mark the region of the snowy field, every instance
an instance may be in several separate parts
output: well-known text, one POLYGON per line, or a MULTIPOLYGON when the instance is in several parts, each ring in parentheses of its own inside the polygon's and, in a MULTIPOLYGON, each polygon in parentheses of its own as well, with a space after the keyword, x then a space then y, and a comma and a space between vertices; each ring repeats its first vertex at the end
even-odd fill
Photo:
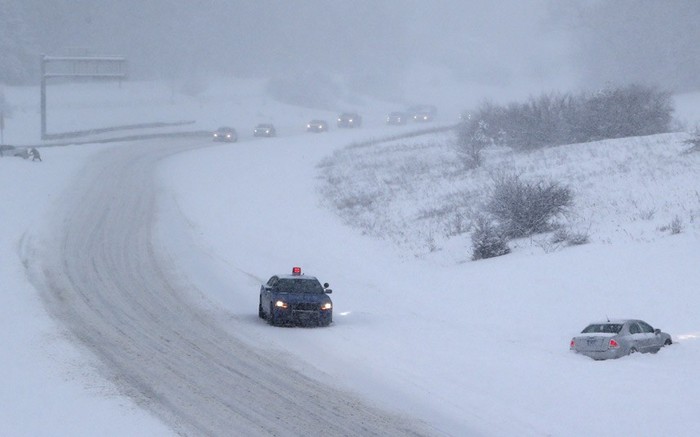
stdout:
MULTIPOLYGON (((107 95, 59 88, 55 91, 66 104, 54 112, 57 131, 139 122, 193 120, 201 130, 231 124, 244 134, 242 141, 181 154, 159 167, 160 193, 156 243, 199 291, 194 297, 204 307, 215 307, 219 325, 265 353, 312 377, 393 411, 428 422, 441 435, 533 436, 658 435, 692 436, 700 434, 698 362, 700 355, 700 154, 684 155, 683 133, 565 146, 524 155, 492 150, 485 169, 471 174, 457 172, 445 134, 349 149, 344 146, 371 138, 391 136, 408 128, 382 126, 383 115, 397 105, 367 101, 352 107, 365 115, 365 129, 305 135, 302 124, 314 117, 333 121, 334 113, 279 104, 267 97, 259 81, 212 86, 198 96, 184 96, 169 86, 127 84, 107 95), (528 176, 548 176, 571 185, 576 192, 570 226, 590 232, 591 244, 556 249, 537 241, 520 241, 509 256, 471 263, 468 234, 460 233, 455 216, 468 218, 492 169, 508 168, 528 176), (335 308, 333 325, 326 329, 272 328, 256 317, 259 284, 273 274, 288 272, 295 265, 331 284, 335 308), (676 344, 655 355, 637 355, 600 363, 568 352, 569 340, 589 322, 607 317, 638 317, 671 334, 676 344), (335 210, 339 196, 371 196, 379 206, 350 215, 335 210), (254 140, 248 132, 257 122, 274 122, 280 137, 254 140), (666 227, 677 216, 683 222, 683 232, 672 236, 666 227)), ((97 153, 112 146, 76 146, 42 149, 43 163, 0 157, 0 181, 4 188, 0 250, 2 323, 0 435, 168 435, 172 432, 101 376, 98 362, 47 315, 20 262, 26 237, 47 228, 54 205, 97 153)), ((7 144, 38 142, 37 89, 5 89, 5 97, 15 108, 6 125, 7 144)), ((697 120, 696 95, 679 98, 680 119, 697 120)), ((440 121, 452 122, 451 113, 440 121)))

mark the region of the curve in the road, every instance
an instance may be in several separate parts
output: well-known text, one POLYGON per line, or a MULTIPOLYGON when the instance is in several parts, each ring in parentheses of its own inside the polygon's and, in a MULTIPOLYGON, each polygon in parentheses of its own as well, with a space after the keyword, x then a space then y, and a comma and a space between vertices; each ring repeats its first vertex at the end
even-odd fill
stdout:
POLYGON ((159 162, 172 155, 198 147, 194 140, 181 139, 167 142, 151 141, 111 148, 95 156, 55 210, 52 218, 56 226, 46 235, 36 235, 31 238, 32 251, 25 261, 32 280, 40 291, 50 312, 68 327, 71 333, 92 351, 102 362, 105 374, 124 391, 171 426, 176 433, 187 435, 275 435, 279 436, 300 435, 366 436, 371 435, 423 435, 435 432, 423 424, 378 409, 355 397, 314 380, 251 348, 219 326, 207 312, 192 304, 193 292, 168 272, 168 266, 152 245, 152 233, 155 220, 157 188, 154 175, 159 162))

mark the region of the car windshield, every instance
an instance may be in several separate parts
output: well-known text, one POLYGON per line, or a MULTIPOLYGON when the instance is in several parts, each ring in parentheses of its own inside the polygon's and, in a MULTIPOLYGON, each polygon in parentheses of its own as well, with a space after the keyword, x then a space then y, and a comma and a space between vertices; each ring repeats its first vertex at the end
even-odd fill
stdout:
POLYGON ((316 293, 320 294, 325 292, 320 283, 316 280, 312 279, 281 278, 274 287, 277 292, 298 293, 316 293))
POLYGON ((592 324, 586 327, 581 333, 611 333, 616 334, 620 332, 623 325, 619 324, 604 323, 602 324, 592 324))

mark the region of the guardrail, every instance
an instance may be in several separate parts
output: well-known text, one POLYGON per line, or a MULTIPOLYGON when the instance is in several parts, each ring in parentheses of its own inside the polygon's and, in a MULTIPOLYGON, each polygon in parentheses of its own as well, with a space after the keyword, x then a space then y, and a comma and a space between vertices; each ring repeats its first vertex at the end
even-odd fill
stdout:
POLYGON ((44 138, 48 140, 57 139, 76 138, 110 132, 126 130, 130 130, 154 128, 178 126, 193 124, 196 122, 188 120, 189 121, 165 122, 156 122, 133 124, 83 130, 51 134, 46 134, 44 138))
POLYGON ((144 134, 139 134, 106 138, 99 138, 87 139, 79 141, 70 141, 54 143, 44 143, 32 146, 25 146, 28 147, 51 147, 77 145, 119 142, 145 140, 149 139, 160 138, 196 137, 211 137, 211 131, 196 130, 198 131, 168 132, 144 134))
POLYGON ((440 126, 412 131, 400 134, 379 138, 374 138, 349 144, 346 148, 358 148, 367 147, 381 143, 402 139, 415 137, 430 134, 432 133, 445 132, 456 129, 460 124, 453 124, 455 125, 440 126))

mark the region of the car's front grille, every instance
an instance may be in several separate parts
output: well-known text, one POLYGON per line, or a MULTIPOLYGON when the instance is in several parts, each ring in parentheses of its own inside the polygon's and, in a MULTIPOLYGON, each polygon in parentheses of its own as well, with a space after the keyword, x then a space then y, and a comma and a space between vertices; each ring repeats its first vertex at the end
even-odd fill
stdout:
POLYGON ((316 303, 297 303, 292 305, 292 309, 294 310, 301 311, 314 311, 319 310, 320 305, 316 303))

